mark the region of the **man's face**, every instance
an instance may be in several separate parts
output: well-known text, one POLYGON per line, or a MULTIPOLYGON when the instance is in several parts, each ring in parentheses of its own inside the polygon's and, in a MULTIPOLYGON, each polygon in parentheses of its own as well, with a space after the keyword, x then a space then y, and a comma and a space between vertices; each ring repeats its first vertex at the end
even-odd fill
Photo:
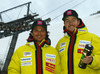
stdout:
POLYGON ((73 16, 70 16, 66 18, 64 22, 64 25, 69 32, 72 33, 73 33, 75 29, 79 24, 80 22, 77 18, 73 16))
POLYGON ((33 31, 31 33, 32 37, 33 35, 34 40, 35 40, 40 43, 42 40, 46 38, 46 31, 44 27, 40 26, 35 26, 37 27, 34 27, 33 31))

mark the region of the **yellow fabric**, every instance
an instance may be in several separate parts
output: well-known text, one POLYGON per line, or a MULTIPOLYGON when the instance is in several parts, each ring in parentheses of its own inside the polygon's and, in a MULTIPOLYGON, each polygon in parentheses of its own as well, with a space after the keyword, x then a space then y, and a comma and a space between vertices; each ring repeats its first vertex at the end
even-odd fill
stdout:
MULTIPOLYGON (((89 31, 78 30, 77 34, 76 35, 76 41, 73 48, 73 68, 74 74, 99 74, 100 70, 100 38, 97 36, 93 34, 88 32, 89 31), (93 51, 91 55, 93 56, 93 60, 91 65, 87 65, 86 69, 82 69, 78 67, 78 65, 80 61, 82 54, 83 51, 79 52, 78 50, 84 50, 84 45, 87 45, 85 44, 90 44, 94 47, 93 51)), ((63 74, 68 74, 68 49, 70 42, 71 35, 70 37, 67 33, 66 36, 65 36, 59 40, 56 46, 56 48, 59 53, 61 61, 62 73, 63 74)))
POLYGON ((39 47, 43 42, 44 40, 45 42, 45 39, 44 39, 40 42, 39 47))
POLYGON ((85 31, 89 32, 88 31, 86 25, 84 24, 81 18, 79 18, 80 22, 81 23, 77 26, 78 30, 85 31))
MULTIPOLYGON (((35 51, 36 49, 33 42, 30 42, 25 45, 18 48, 13 55, 10 63, 8 67, 8 74, 36 74, 36 55, 35 51)), ((42 58, 43 62, 42 60, 43 68, 43 74, 60 74, 61 69, 60 64, 60 62, 57 50, 54 48, 50 46, 43 46, 45 47, 41 47, 42 51, 42 58), (51 65, 51 67, 47 66, 46 66, 46 62, 47 62, 56 66, 55 67, 54 69, 50 68, 53 66, 51 65), (50 70, 48 71, 47 72, 46 67, 50 70), (50 72, 50 71, 54 71, 54 73, 50 72)))
POLYGON ((88 32, 86 25, 83 26, 85 27, 81 27, 77 29, 80 31, 84 31, 88 32))

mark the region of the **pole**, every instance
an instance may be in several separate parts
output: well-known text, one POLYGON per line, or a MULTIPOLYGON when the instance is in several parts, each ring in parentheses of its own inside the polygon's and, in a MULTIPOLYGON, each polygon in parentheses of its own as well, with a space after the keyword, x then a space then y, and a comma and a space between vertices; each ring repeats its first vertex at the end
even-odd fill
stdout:
POLYGON ((28 3, 27 14, 28 16, 29 14, 29 12, 30 8, 29 10, 30 6, 30 3, 28 3))
POLYGON ((28 4, 32 3, 30 2, 26 3, 25 3, 15 7, 5 10, 1 12, 0 13, 1 15, 3 13, 11 10, 22 6, 28 4))
POLYGON ((18 33, 15 32, 12 38, 12 39, 9 49, 5 62, 3 69, 4 70, 0 73, 3 74, 7 74, 8 64, 9 66, 10 61, 14 51, 16 44, 18 36, 18 33))

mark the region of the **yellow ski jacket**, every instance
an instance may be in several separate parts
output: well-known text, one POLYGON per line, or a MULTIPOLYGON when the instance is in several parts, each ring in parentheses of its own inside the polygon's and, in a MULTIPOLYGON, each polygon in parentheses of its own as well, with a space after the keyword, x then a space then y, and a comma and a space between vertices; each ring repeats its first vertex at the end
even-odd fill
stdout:
POLYGON ((77 26, 78 30, 83 31, 87 31, 88 32, 86 25, 84 24, 81 18, 79 18, 80 22, 81 23, 77 26))
POLYGON ((57 50, 54 48, 46 44, 43 44, 48 41, 44 41, 39 45, 41 46, 36 45, 38 44, 34 42, 29 42, 25 45, 18 48, 13 55, 10 63, 8 69, 8 74, 60 74, 61 68, 60 70, 61 66, 60 68, 60 62, 57 50), (38 49, 42 48, 41 49, 41 50, 38 49))
POLYGON ((65 31, 64 37, 59 40, 56 46, 57 51, 58 50, 60 57, 61 60, 62 74, 98 74, 98 71, 100 71, 100 46, 99 48, 100 44, 100 38, 97 36, 93 34, 88 32, 89 31, 82 29, 84 30, 78 29, 76 29, 73 35, 69 33, 65 28, 64 31, 65 29, 64 33, 65 31), (78 65, 80 61, 82 54, 84 50, 84 48, 86 44, 90 44, 94 47, 93 51, 91 55, 93 56, 93 60, 91 64, 90 65, 88 64, 86 68, 87 69, 81 69, 78 65))

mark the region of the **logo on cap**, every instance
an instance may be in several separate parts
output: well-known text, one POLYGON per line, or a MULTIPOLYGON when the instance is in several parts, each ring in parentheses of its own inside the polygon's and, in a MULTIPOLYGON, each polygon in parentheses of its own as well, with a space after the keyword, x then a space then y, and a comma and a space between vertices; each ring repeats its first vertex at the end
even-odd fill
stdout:
POLYGON ((42 21, 37 21, 37 25, 42 25, 42 21))
POLYGON ((70 10, 65 13, 68 15, 72 15, 72 11, 70 10))

